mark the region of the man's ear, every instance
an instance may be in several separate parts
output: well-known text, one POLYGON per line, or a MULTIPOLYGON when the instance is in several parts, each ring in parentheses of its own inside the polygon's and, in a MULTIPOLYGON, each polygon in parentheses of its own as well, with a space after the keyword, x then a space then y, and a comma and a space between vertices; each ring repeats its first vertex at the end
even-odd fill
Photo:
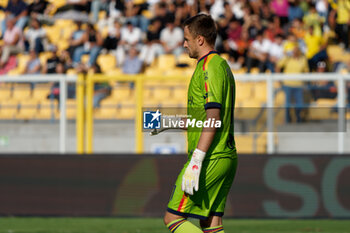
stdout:
POLYGON ((198 43, 201 47, 203 45, 205 41, 203 36, 198 35, 197 40, 198 43))

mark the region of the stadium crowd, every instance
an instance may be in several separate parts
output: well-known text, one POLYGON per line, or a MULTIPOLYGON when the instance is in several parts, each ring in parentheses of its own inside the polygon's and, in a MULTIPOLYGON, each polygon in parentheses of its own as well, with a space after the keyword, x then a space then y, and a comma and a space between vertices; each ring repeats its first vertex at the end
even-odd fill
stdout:
MULTIPOLYGON (((1 40, 0 45, 0 73, 5 74, 18 67, 17 54, 30 54, 29 58, 22 73, 28 74, 49 73, 65 73, 69 70, 76 72, 101 72, 97 59, 100 54, 112 54, 116 59, 116 66, 126 73, 139 73, 146 69, 162 54, 173 54, 177 59, 183 52, 183 32, 181 26, 185 19, 200 12, 210 13, 217 23, 218 33, 216 48, 218 52, 227 54, 229 65, 234 71, 253 72, 278 72, 291 73, 314 72, 339 72, 350 71, 349 46, 350 20, 350 0, 226 0, 202 0, 198 1, 192 0, 140 0, 129 1, 113 0, 75 0, 57 1, 35 0, 28 1, 20 0, 9 0, 0 9, 1 40), (70 19, 75 25, 66 43, 55 41, 57 31, 49 30, 59 19, 70 19), (331 46, 336 47, 345 58, 341 59, 335 54, 329 54, 331 46), (52 53, 43 60, 39 58, 41 53, 52 53), (89 54, 88 60, 83 63, 82 58, 84 54, 89 54)), ((323 94, 318 91, 318 95, 332 96, 332 82, 310 84, 310 88, 327 87, 323 94)), ((299 87, 306 84, 296 81, 285 83, 285 89, 299 87)))

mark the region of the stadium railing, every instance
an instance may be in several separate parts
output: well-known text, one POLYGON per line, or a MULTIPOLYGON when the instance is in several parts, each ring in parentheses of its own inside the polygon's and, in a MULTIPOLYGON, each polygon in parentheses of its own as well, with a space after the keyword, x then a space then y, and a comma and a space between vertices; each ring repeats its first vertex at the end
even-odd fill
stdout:
MULTIPOLYGON (((157 76, 135 75, 126 75, 112 76, 97 74, 91 74, 86 77, 86 94, 87 98, 85 115, 82 107, 78 111, 78 115, 81 119, 85 119, 85 123, 81 122, 77 135, 81 135, 77 137, 78 153, 93 153, 93 90, 95 82, 112 81, 129 81, 135 83, 136 95, 136 108, 135 131, 136 138, 135 153, 142 153, 144 144, 142 130, 142 117, 143 95, 143 84, 145 80, 160 81, 179 80, 189 82, 190 77, 184 76, 157 76), (84 132, 85 131, 86 135, 84 144, 84 132), (84 124, 87 128, 84 130, 84 124)), ((274 110, 273 112, 275 92, 274 82, 278 81, 289 80, 314 81, 323 81, 321 80, 335 81, 338 83, 337 88, 337 108, 339 109, 338 118, 338 153, 344 153, 345 139, 345 134, 344 130, 346 98, 345 82, 350 79, 350 74, 339 74, 332 73, 322 74, 317 73, 313 74, 246 74, 235 75, 235 79, 239 81, 248 81, 252 82, 257 81, 265 81, 266 83, 267 102, 266 106, 268 110, 267 113, 267 153, 271 154, 275 153, 274 110)), ((83 90, 78 96, 78 106, 83 106, 84 100, 83 90)))

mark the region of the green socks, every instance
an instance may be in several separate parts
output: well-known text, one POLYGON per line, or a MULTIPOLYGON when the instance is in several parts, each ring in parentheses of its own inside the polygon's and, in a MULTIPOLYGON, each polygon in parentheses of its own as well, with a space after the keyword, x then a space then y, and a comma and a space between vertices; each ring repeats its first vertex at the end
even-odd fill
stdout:
POLYGON ((202 233, 204 232, 190 222, 183 218, 182 219, 178 219, 168 224, 167 226, 172 233, 202 233))
POLYGON ((218 233, 216 232, 224 233, 224 230, 222 224, 221 226, 206 228, 203 229, 203 233, 218 233))

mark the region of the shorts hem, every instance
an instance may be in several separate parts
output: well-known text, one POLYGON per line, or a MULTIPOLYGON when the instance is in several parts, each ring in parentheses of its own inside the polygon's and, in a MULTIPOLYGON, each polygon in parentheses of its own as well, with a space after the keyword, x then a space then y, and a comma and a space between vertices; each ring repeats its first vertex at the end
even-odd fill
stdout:
MULTIPOLYGON (((208 220, 209 217, 200 215, 193 214, 189 213, 185 213, 173 210, 174 209, 167 208, 167 211, 170 213, 184 217, 189 217, 198 219, 203 220, 208 220)), ((224 214, 224 212, 211 212, 209 216, 215 216, 222 217, 224 214)))
POLYGON ((174 209, 167 208, 167 211, 170 213, 184 217, 188 217, 195 218, 202 220, 207 220, 208 218, 209 217, 193 214, 189 213, 185 213, 173 210, 174 209))
POLYGON ((225 214, 222 212, 212 212, 211 211, 210 216, 216 216, 221 217, 225 214))

